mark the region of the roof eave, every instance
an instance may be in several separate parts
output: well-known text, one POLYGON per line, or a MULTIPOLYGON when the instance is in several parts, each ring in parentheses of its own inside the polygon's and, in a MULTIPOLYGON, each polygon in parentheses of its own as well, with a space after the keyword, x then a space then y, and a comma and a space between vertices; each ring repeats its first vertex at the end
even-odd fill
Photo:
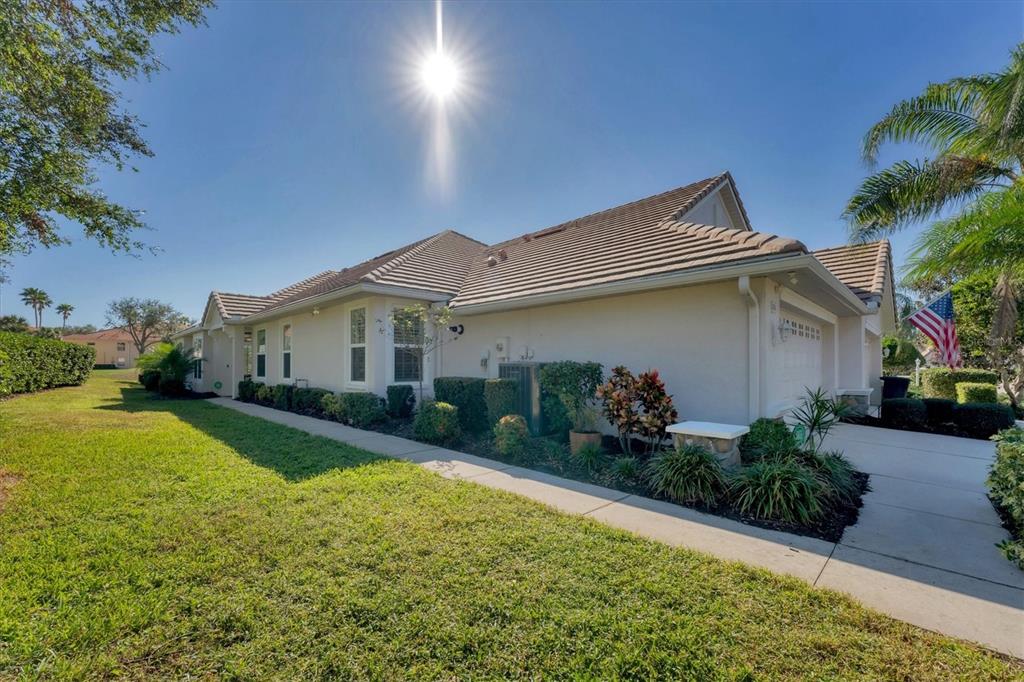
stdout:
POLYGON ((302 299, 289 304, 240 318, 234 318, 229 321, 230 324, 248 324, 267 320, 301 309, 324 304, 358 294, 374 294, 416 299, 431 302, 443 302, 451 299, 454 295, 449 293, 391 285, 359 282, 354 284, 322 294, 302 299))

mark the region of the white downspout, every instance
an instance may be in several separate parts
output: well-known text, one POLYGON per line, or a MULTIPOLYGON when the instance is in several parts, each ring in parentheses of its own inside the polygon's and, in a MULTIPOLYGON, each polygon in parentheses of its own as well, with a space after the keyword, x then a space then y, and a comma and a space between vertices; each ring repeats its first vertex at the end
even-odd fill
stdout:
POLYGON ((759 303, 756 296, 751 290, 749 276, 745 275, 738 278, 739 292, 747 297, 748 319, 748 422, 753 422, 760 414, 759 404, 760 392, 760 338, 759 315, 759 303))

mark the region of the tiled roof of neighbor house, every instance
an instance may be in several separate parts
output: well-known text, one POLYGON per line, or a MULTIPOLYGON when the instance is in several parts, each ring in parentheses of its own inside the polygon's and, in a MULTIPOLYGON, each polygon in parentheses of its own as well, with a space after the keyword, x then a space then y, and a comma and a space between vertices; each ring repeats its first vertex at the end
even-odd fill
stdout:
POLYGON ((64 341, 75 342, 119 341, 131 341, 132 339, 129 333, 121 328, 109 328, 89 333, 69 334, 61 337, 64 341))
POLYGON ((749 230, 699 225, 678 221, 683 215, 730 177, 724 174, 660 194, 596 213, 489 247, 473 261, 465 283, 451 303, 453 307, 500 301, 673 272, 705 266, 792 252, 807 253, 801 242, 749 230))
POLYGON ((865 303, 875 300, 881 301, 887 274, 892 280, 891 248, 887 239, 875 242, 835 247, 814 251, 813 255, 844 283, 865 303))

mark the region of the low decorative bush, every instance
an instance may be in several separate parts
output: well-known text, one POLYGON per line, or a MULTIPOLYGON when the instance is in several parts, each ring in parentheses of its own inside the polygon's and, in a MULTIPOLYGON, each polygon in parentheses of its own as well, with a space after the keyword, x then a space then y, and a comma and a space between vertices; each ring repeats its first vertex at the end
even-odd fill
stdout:
POLYGON ((781 419, 759 418, 750 425, 750 430, 742 439, 740 447, 744 461, 751 462, 766 458, 790 453, 797 448, 796 440, 786 424, 781 419))
POLYGON ((815 452, 820 448, 829 432, 837 423, 851 411, 851 407, 847 404, 829 396, 825 390, 821 388, 813 390, 807 387, 805 395, 798 406, 791 411, 791 417, 804 427, 806 435, 806 446, 815 452))
POLYGON ((255 401, 256 403, 269 406, 273 400, 272 387, 262 383, 257 383, 254 395, 255 401))
POLYGON ((691 444, 657 454, 648 462, 644 475, 645 480, 655 494, 678 502, 691 503, 699 502, 712 507, 727 490, 728 480, 724 471, 712 452, 705 448, 691 444))
POLYGON ((589 472, 596 471, 601 465, 605 458, 605 454, 603 449, 599 444, 593 443, 585 443, 576 452, 573 456, 578 464, 585 470, 589 472))
POLYGON ((819 478, 809 469, 793 458, 760 461, 739 470, 732 479, 730 489, 733 502, 738 511, 756 518, 807 524, 818 518, 823 512, 822 500, 827 498, 829 492, 819 478))
POLYGON ((183 380, 175 376, 161 373, 159 379, 158 389, 160 394, 167 397, 179 397, 187 394, 187 388, 183 380))
POLYGON ((634 482, 640 475, 640 469, 639 460, 634 457, 619 457, 612 462, 611 469, 612 473, 618 478, 627 482, 634 482))
POLYGON ((988 403, 967 403, 958 405, 954 411, 954 425, 971 438, 988 439, 1002 430, 1010 428, 1014 425, 1014 414, 1012 409, 1007 405, 988 403))
POLYGON ((458 408, 461 429, 471 433, 480 433, 488 429, 489 425, 484 394, 485 379, 473 377, 439 377, 434 380, 434 392, 436 401, 453 405, 458 408))
POLYGON ((799 460, 812 471, 826 487, 831 497, 840 503, 847 504, 855 503, 861 491, 859 483, 855 477, 855 469, 845 457, 839 452, 816 453, 810 452, 804 452, 799 460))
POLYGON ((1004 431, 998 434, 997 454, 991 468, 987 483, 991 499, 1001 509, 1014 539, 1002 542, 999 546, 1007 558, 1024 571, 1024 429, 1017 428, 1004 431))
POLYGON ((484 397, 489 422, 493 424, 498 422, 503 416, 517 413, 518 403, 519 381, 512 379, 490 379, 485 381, 484 390, 484 397))
POLYGON ((881 420, 884 425, 890 428, 908 430, 922 430, 928 426, 928 413, 925 403, 921 400, 909 398, 884 399, 881 403, 881 420))
POLYGON ((243 402, 254 402, 257 384, 250 379, 245 379, 238 382, 237 399, 243 402))
POLYGON ((461 428, 459 418, 459 409, 454 405, 438 401, 430 400, 424 402, 417 411, 414 423, 414 432, 417 439, 429 443, 449 445, 458 441, 461 436, 461 428))
POLYGON ((624 366, 614 367, 608 381, 597 388, 596 395, 602 402, 603 414, 618 431, 620 444, 624 453, 632 456, 633 436, 639 436, 648 443, 648 454, 659 451, 666 435, 666 428, 678 420, 678 413, 673 404, 671 396, 667 394, 664 383, 656 370, 645 372, 636 377, 624 366))
POLYGON ((956 394, 958 403, 998 403, 997 387, 993 384, 970 382, 958 382, 956 385, 956 394))
POLYGON ((937 428, 943 425, 952 423, 954 411, 957 405, 957 401, 943 398, 925 398, 922 401, 925 406, 927 414, 927 420, 930 427, 937 428))
POLYGON ((405 418, 411 416, 415 403, 415 394, 412 386, 405 384, 388 385, 386 389, 387 413, 391 416, 397 418, 405 418))
POLYGON ((52 339, 46 339, 27 334, 12 332, 0 332, 0 395, 29 392, 61 386, 82 384, 89 376, 95 362, 95 349, 89 346, 74 344, 52 339))
POLYGON ((359 392, 348 392, 350 393, 329 394, 322 397, 321 404, 324 414, 331 419, 358 428, 366 428, 386 420, 386 414, 381 400, 376 394, 359 392))
POLYGON ((323 416, 322 401, 324 396, 332 393, 326 389, 318 388, 295 388, 292 393, 292 397, 291 410, 298 413, 318 417, 323 416))
POLYGON ((287 411, 291 410, 291 403, 293 386, 285 384, 278 384, 272 387, 272 406, 276 409, 287 411))
POLYGON ((507 457, 519 458, 525 453, 529 439, 529 433, 525 419, 519 415, 510 414, 500 418, 493 429, 495 450, 500 454, 507 457))
POLYGON ((160 377, 161 376, 159 370, 153 369, 144 369, 139 375, 138 379, 140 384, 148 391, 157 391, 159 387, 160 377))
POLYGON ((956 384, 960 382, 998 384, 998 374, 989 370, 975 369, 963 369, 953 370, 943 367, 933 367, 922 370, 922 387, 925 396, 929 398, 942 398, 956 400, 956 384))

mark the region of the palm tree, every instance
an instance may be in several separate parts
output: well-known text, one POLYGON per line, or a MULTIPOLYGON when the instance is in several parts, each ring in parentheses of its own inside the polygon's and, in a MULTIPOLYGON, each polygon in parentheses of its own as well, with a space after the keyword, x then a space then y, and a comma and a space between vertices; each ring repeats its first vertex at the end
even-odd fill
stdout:
POLYGON ((22 290, 21 294, 21 299, 24 304, 29 306, 33 309, 35 316, 35 327, 39 330, 42 326, 42 311, 46 308, 52 305, 52 300, 47 293, 35 287, 30 287, 22 290))
POLYGON ((1024 293, 1024 185, 1018 183, 1008 189, 990 192, 980 197, 954 217, 936 222, 919 236, 906 265, 908 282, 956 281, 968 276, 989 276, 997 279, 993 294, 996 305, 990 337, 990 358, 994 367, 1001 372, 1003 387, 1015 407, 1020 403, 1024 389, 1024 348, 1015 342, 1019 306, 1024 293))
POLYGON ((1011 52, 1010 63, 998 73, 959 78, 929 85, 921 95, 902 101, 868 131, 863 142, 863 156, 872 165, 884 143, 919 143, 934 151, 934 158, 899 162, 866 178, 850 200, 844 212, 851 225, 851 236, 854 241, 867 241, 916 221, 935 216, 944 208, 959 205, 988 191, 1011 185, 1018 179, 1024 159, 1024 46, 1024 42, 1011 52))
POLYGON ((74 305, 63 303, 56 306, 56 310, 62 319, 62 331, 66 328, 66 324, 68 319, 74 310, 74 305))

